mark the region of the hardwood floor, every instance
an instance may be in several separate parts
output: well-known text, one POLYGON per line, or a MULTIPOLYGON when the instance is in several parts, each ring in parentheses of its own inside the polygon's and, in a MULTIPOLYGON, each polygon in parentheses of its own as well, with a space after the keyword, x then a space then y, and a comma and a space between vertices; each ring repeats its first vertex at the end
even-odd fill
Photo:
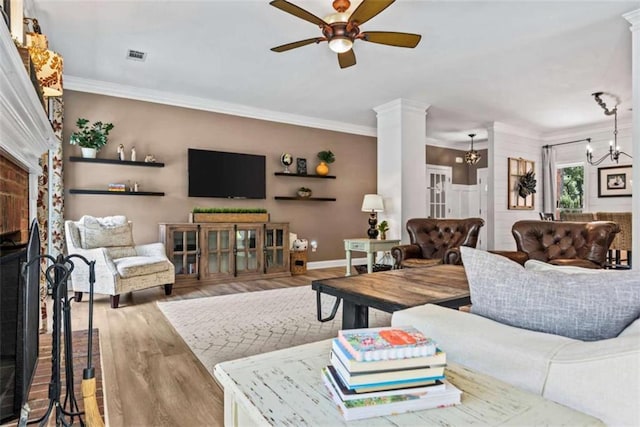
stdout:
MULTIPOLYGON (((174 286, 173 295, 165 297, 163 287, 155 288, 122 295, 119 309, 111 309, 108 296, 96 295, 94 307, 94 327, 99 328, 103 369, 103 385, 105 392, 105 409, 110 426, 223 426, 223 393, 213 378, 206 370, 157 308, 156 301, 179 300, 296 286, 310 286, 311 280, 344 275, 344 267, 310 270, 306 274, 282 278, 189 287, 174 286)), ((88 299, 85 295, 83 301, 72 306, 72 322, 74 330, 88 329, 88 299)))

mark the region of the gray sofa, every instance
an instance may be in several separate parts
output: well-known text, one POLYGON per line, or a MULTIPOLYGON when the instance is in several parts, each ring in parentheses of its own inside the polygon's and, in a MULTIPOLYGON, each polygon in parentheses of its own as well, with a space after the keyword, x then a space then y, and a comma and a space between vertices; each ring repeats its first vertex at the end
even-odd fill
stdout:
POLYGON ((414 325, 428 336, 432 337, 447 354, 448 360, 458 363, 559 403, 596 417, 613 426, 640 426, 640 320, 636 320, 617 337, 612 339, 586 342, 556 335, 522 329, 504 324, 470 313, 428 304, 396 312, 392 315, 392 326, 414 325))
POLYGON ((559 403, 596 417, 609 425, 620 426, 640 426, 640 274, 635 271, 620 272, 569 267, 560 267, 537 261, 528 261, 525 267, 500 256, 469 248, 461 248, 471 295, 471 313, 429 305, 420 306, 396 312, 392 315, 392 326, 413 325, 435 340, 447 354, 448 359, 559 403))

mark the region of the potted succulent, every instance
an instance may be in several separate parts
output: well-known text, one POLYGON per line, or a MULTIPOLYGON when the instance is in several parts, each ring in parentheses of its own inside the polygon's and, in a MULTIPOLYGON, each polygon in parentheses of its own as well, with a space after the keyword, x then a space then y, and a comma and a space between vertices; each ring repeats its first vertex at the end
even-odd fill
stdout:
POLYGON ((380 239, 382 240, 386 240, 386 233, 389 229, 388 223, 385 219, 378 224, 377 228, 380 233, 380 239))
POLYGON ((300 187, 297 191, 298 197, 303 198, 307 198, 311 197, 312 193, 312 191, 310 188, 304 187, 300 187))
POLYGON ((329 150, 326 150, 318 152, 317 156, 321 163, 316 167, 316 174, 324 176, 329 173, 329 169, 328 164, 335 162, 335 155, 329 150))
POLYGON ((536 184, 537 182, 535 178, 535 174, 532 169, 531 171, 527 172, 519 178, 518 185, 518 192, 519 196, 526 199, 530 195, 536 193, 536 184))
POLYGON ((95 158, 98 151, 107 144, 109 132, 113 129, 114 125, 111 123, 104 123, 100 121, 89 124, 89 120, 83 118, 79 118, 76 123, 78 131, 72 133, 70 139, 70 145, 78 145, 81 147, 83 157, 88 158, 95 158))

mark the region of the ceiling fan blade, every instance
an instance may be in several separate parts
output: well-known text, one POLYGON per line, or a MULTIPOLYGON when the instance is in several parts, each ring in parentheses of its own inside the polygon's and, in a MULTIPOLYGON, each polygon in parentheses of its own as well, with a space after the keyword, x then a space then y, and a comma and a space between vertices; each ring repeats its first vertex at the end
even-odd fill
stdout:
POLYGON ((299 18, 307 21, 322 27, 328 25, 324 20, 297 6, 284 0, 273 0, 269 4, 283 11, 291 14, 299 18))
POLYGON ((362 2, 350 16, 349 21, 354 23, 359 26, 364 23, 371 19, 381 12, 393 3, 396 0, 363 0, 362 2))
POLYGON ((270 49, 275 52, 282 52, 301 47, 314 43, 318 43, 325 40, 322 38, 310 38, 312 39, 307 39, 299 41, 286 44, 272 48, 270 49))
POLYGON ((356 63, 355 53, 354 52, 352 48, 348 51, 343 53, 338 53, 338 58, 339 64, 342 69, 355 65, 356 63))
POLYGON ((417 34, 394 32, 373 31, 371 32, 365 32, 361 33, 361 38, 366 41, 381 44, 399 47, 413 48, 417 46, 421 39, 421 35, 417 34))

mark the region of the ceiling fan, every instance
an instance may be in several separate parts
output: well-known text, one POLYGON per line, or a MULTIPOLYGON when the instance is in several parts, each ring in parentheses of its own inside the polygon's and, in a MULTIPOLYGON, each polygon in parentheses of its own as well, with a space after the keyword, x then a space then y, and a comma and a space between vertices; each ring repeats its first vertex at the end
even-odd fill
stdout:
POLYGON ((396 0, 363 0, 350 16, 346 11, 350 6, 350 0, 335 0, 332 4, 336 12, 322 19, 299 7, 285 0, 273 0, 269 4, 290 14, 319 26, 324 37, 317 37, 286 44, 272 48, 273 52, 283 52, 311 44, 327 41, 331 50, 338 54, 338 61, 341 69, 355 65, 356 61, 352 47, 355 40, 361 40, 381 44, 399 47, 414 48, 421 39, 421 35, 408 33, 377 31, 360 32, 360 26, 380 13, 396 0))

